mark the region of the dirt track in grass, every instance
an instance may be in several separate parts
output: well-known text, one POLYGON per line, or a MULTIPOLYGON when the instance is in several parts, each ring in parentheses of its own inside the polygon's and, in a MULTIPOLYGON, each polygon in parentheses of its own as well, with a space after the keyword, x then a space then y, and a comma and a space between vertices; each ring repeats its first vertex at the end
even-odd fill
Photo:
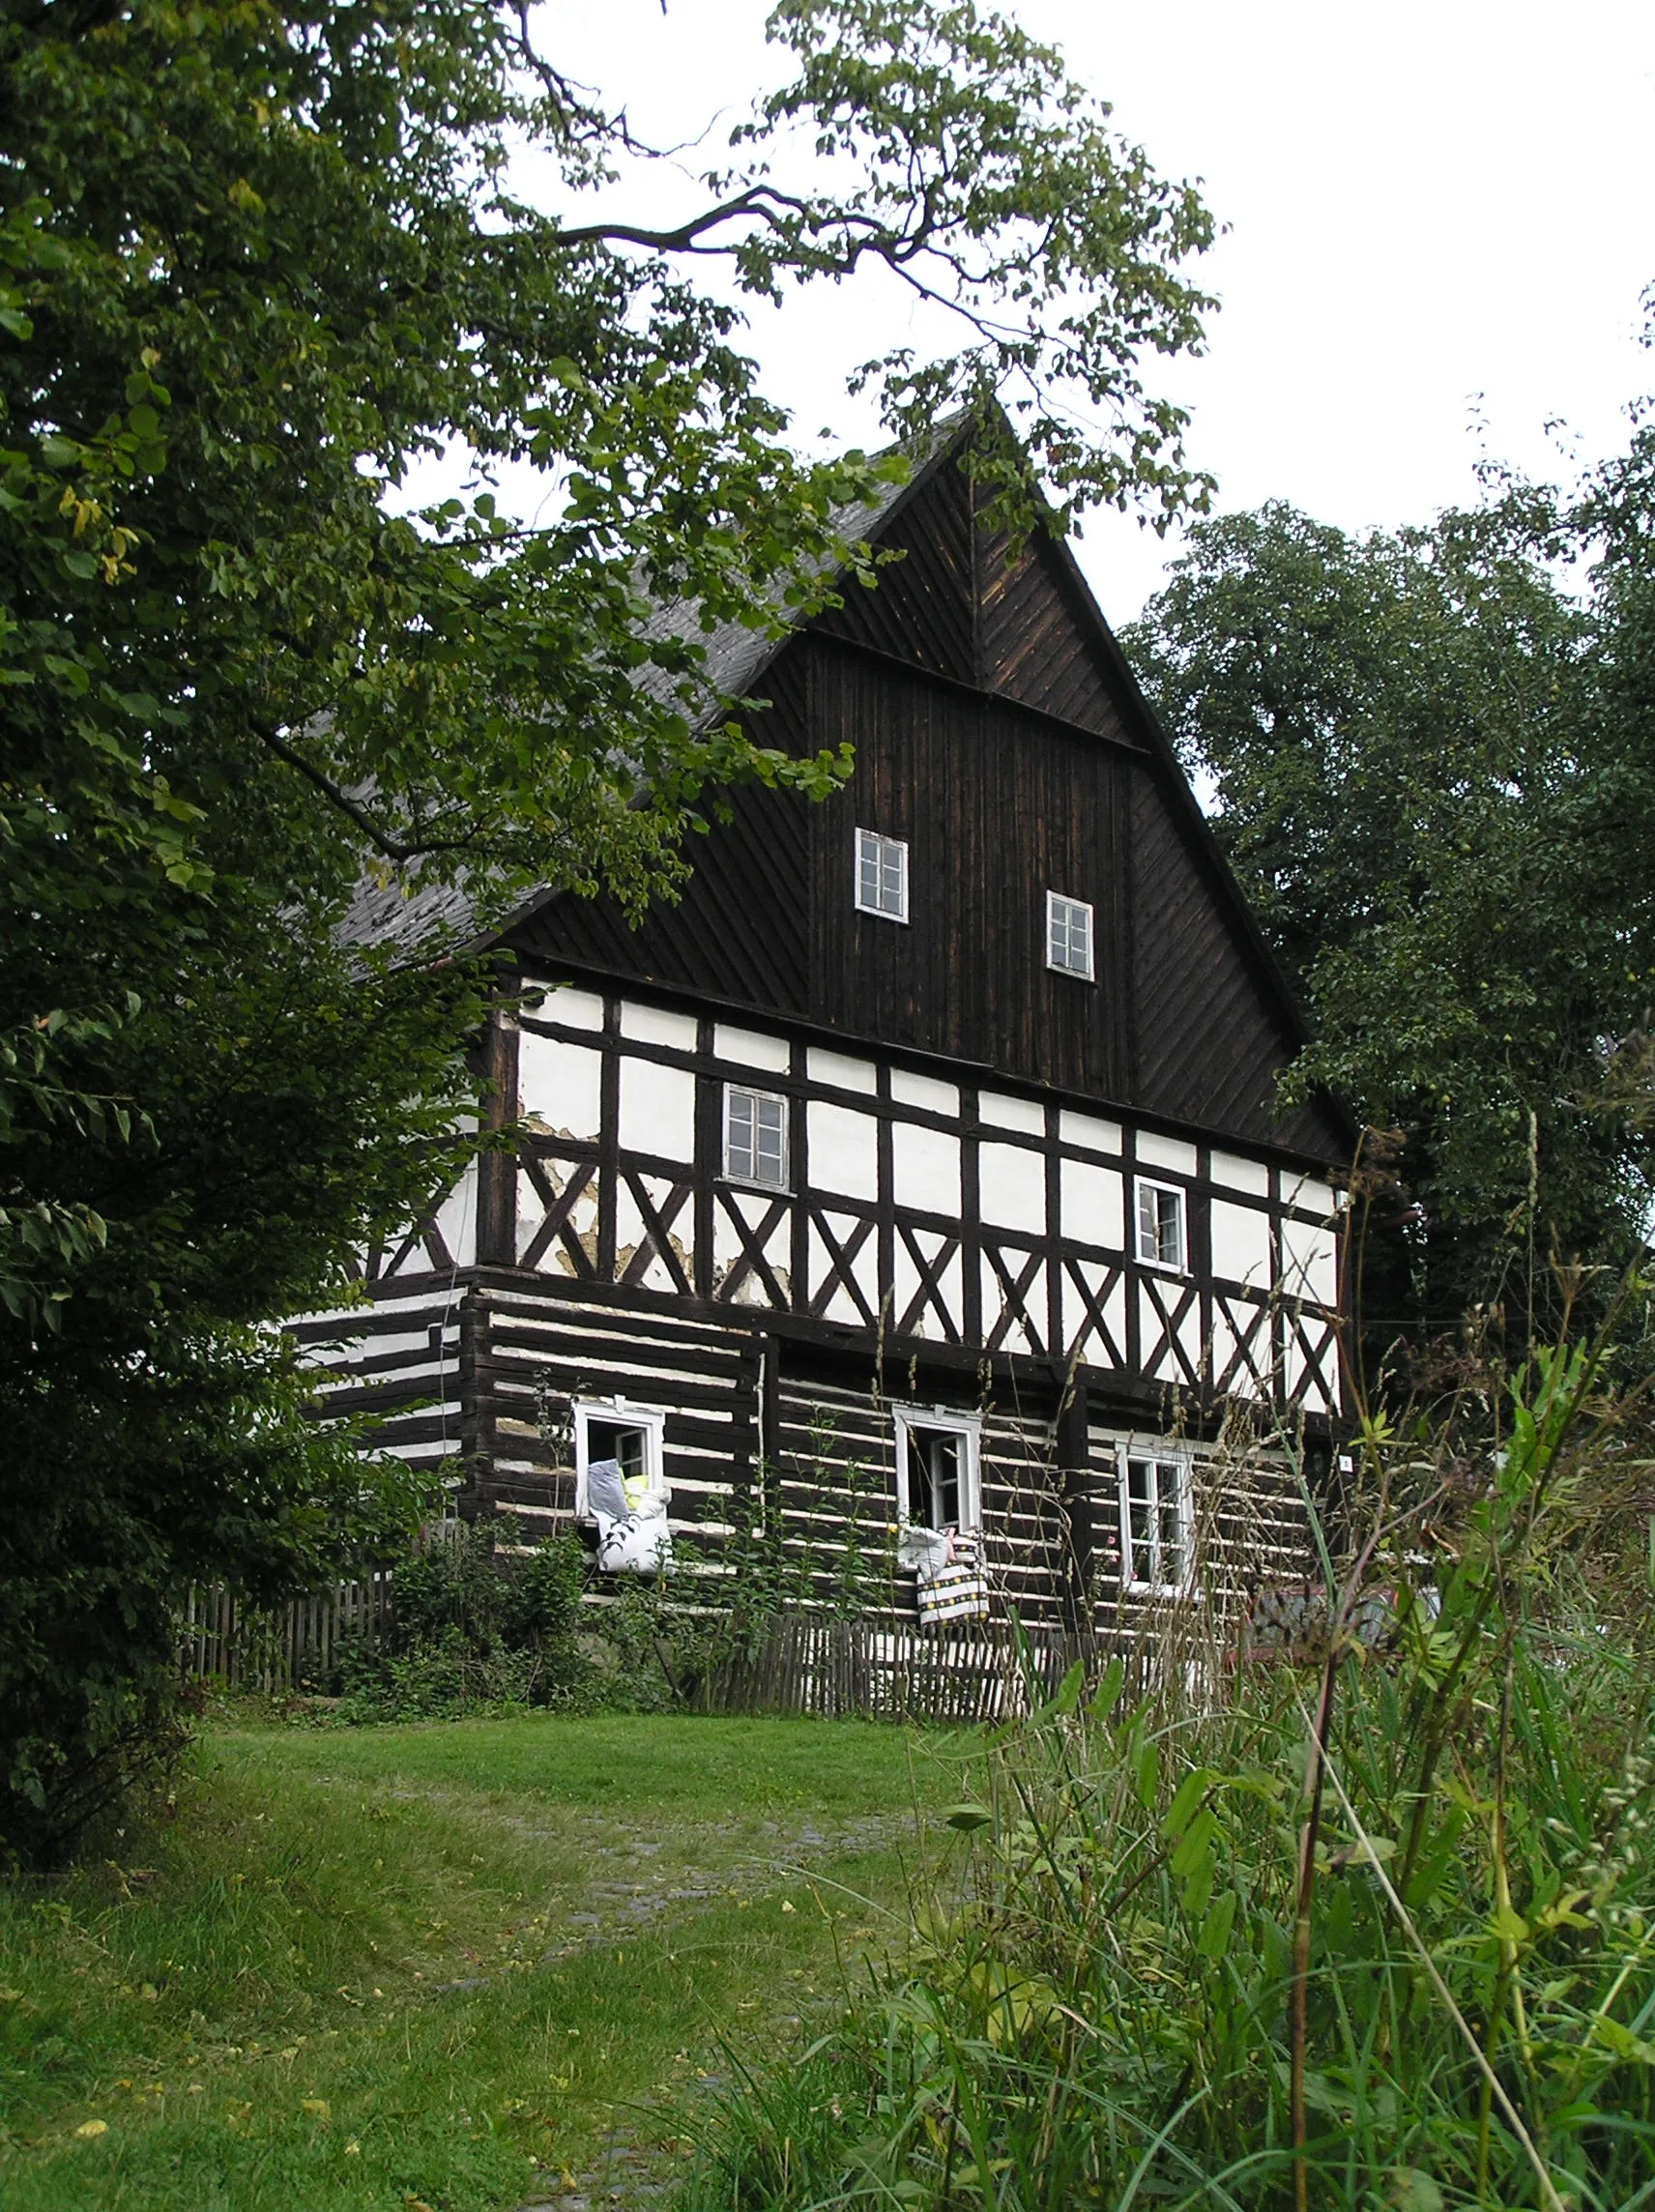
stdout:
POLYGON ((971 1742, 851 1722, 532 1717, 380 1729, 218 1728, 202 1739, 171 1821, 118 1843, 123 1858, 46 1888, 14 1888, 0 1903, 0 2205, 7 2212, 160 2212, 512 2211, 523 2203, 647 2205, 690 2148, 699 2089, 719 2074, 723 2039, 773 2049, 820 2005, 858 1953, 892 1940, 905 1866, 924 1844, 925 1811, 964 1795, 971 1742))

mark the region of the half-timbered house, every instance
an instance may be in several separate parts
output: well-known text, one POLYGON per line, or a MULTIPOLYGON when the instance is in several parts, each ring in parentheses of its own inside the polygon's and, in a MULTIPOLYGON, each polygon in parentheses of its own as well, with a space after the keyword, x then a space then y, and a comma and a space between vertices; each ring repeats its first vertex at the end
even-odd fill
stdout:
MULTIPOLYGON (((1255 1565, 1284 1570, 1303 1557, 1301 1494, 1270 1441, 1291 1435, 1323 1449, 1337 1412, 1337 1192, 1350 1136, 1328 1102, 1282 1111, 1275 1081, 1301 1042, 1294 1009, 1176 761, 1065 546, 1040 536, 1013 553, 980 514, 959 433, 865 520, 869 538, 904 557, 779 641, 714 633, 712 670, 727 691, 761 699, 764 742, 801 751, 853 742, 855 776, 826 803, 755 788, 705 841, 686 893, 631 930, 610 903, 552 892, 525 904, 502 937, 514 1004, 489 1033, 490 1074, 521 1121, 516 1158, 491 1153, 407 1237, 368 1257, 370 1304, 332 1379, 336 1403, 388 1415, 386 1441, 458 1470, 463 1507, 552 1528, 577 1511, 588 1466, 604 1458, 662 1495, 681 1552, 710 1563, 754 1484, 786 1543, 828 1559, 848 1535, 893 1562, 888 1603, 913 1608, 929 1527, 968 1532, 996 1610, 1070 1625, 1255 1565), (1257 1435, 1246 1479, 1210 1472, 1225 1421, 1257 1435)), ((385 928, 418 928, 419 901, 375 909, 385 928)), ((348 1316, 306 1324, 319 1345, 348 1316)))

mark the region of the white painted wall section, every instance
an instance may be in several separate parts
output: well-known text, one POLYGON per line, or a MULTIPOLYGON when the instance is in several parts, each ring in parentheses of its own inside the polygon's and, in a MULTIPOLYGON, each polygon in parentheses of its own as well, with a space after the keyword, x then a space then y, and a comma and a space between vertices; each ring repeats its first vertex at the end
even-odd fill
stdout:
POLYGON ((1115 1252, 1124 1250, 1124 1180, 1119 1172, 1067 1157, 1060 1162, 1061 1236, 1115 1252))
POLYGON ((1235 1191, 1262 1198, 1269 1197, 1270 1172, 1266 1164, 1215 1149, 1211 1155, 1210 1164, 1211 1179, 1215 1183, 1235 1191))
POLYGON ((979 1147, 979 1212, 984 1223, 1036 1237, 1044 1236, 1046 1228, 1045 1157, 1043 1151, 986 1142, 979 1147))
POLYGON ((543 1133, 560 1135, 595 1143, 600 1135, 602 1056, 599 1050, 553 1039, 525 1029, 519 1034, 519 1114, 543 1133))
POLYGON ((1062 1143, 1075 1149, 1108 1154, 1118 1154, 1121 1150, 1121 1130, 1118 1123, 1062 1108, 1060 1117, 1060 1132, 1062 1143))
POLYGON ((945 1214, 957 1220, 961 1209, 960 1140, 943 1132, 915 1124, 897 1121, 892 1128, 893 1201, 897 1207, 929 1213, 945 1214))
POLYGON ((689 1162, 694 1158, 695 1106, 695 1078, 692 1071, 624 1056, 620 1070, 620 1149, 689 1162))
POLYGON ((760 1069, 773 1073, 786 1073, 790 1065, 791 1048, 786 1039, 718 1023, 714 1030, 714 1050, 717 1058, 743 1067, 760 1069))
POLYGON ((1271 1263, 1268 1214, 1217 1198, 1212 1201, 1210 1221, 1213 1273, 1219 1278, 1266 1292, 1270 1284, 1271 1263))
POLYGON ((897 1068, 890 1073, 890 1096, 895 1103, 942 1116, 957 1117, 960 1109, 959 1091, 955 1085, 897 1068))
POLYGON ((692 1054, 697 1049, 698 1024, 694 1016, 635 1002, 624 1002, 619 1012, 622 1035, 638 1041, 692 1054))
POLYGON ((984 1091, 979 1093, 979 1118, 984 1123, 1034 1136, 1043 1135, 1045 1127, 1044 1109, 1039 1102, 984 1091))
POLYGON ((826 1049, 813 1046, 808 1049, 807 1069, 810 1081, 829 1088, 860 1091, 872 1096, 877 1091, 877 1070, 872 1062, 826 1049))
POLYGON ((814 1187, 874 1202, 878 1199, 878 1121, 871 1116, 828 1102, 812 1100, 807 1107, 808 1179, 814 1187))
POLYGON ((1191 1143, 1141 1128, 1136 1134, 1136 1152, 1140 1165, 1152 1170, 1156 1169, 1186 1177, 1194 1177, 1198 1167, 1197 1148, 1191 1143))

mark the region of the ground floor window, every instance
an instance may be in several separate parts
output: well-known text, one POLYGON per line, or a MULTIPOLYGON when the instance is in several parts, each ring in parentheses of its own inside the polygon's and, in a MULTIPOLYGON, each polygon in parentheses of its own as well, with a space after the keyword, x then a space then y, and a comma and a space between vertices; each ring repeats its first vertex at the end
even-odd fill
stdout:
POLYGON ((939 1531, 973 1529, 980 1526, 979 1422, 976 1417, 915 1409, 895 1410, 898 1507, 899 1521, 907 1528, 939 1531))
POLYGON ((597 1508, 613 1514, 614 1494, 601 1473, 597 1487, 600 1497, 594 1498, 590 1470, 614 1466, 621 1495, 628 1512, 635 1513, 651 1499, 667 1496, 664 1460, 664 1412, 628 1406, 624 1398, 608 1401, 576 1402, 572 1409, 575 1452, 577 1518, 587 1518, 597 1508))
POLYGON ((1192 1569, 1190 1538, 1190 1467, 1186 1454, 1148 1450, 1127 1441, 1118 1446, 1118 1506, 1122 1583, 1134 1592, 1162 1595, 1184 1593, 1190 1586, 1192 1569))

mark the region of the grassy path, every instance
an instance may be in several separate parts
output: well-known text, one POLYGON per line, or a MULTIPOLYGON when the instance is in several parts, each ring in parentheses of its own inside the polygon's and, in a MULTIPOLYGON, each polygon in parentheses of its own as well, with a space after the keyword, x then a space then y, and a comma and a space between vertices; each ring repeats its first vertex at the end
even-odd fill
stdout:
POLYGON ((618 2127, 657 2171, 686 2149, 695 2082, 716 2067, 720 2034, 751 2031, 771 2046, 861 1946, 883 1947, 882 1903, 894 1902, 923 1808, 960 1796, 969 1745, 857 1724, 706 1719, 525 1719, 365 1731, 220 1730, 205 1737, 168 1826, 122 1845, 126 1859, 47 1888, 0 1892, 0 2205, 8 2212, 355 2212, 358 2207, 495 2212, 565 2195, 599 2168, 618 2127))

